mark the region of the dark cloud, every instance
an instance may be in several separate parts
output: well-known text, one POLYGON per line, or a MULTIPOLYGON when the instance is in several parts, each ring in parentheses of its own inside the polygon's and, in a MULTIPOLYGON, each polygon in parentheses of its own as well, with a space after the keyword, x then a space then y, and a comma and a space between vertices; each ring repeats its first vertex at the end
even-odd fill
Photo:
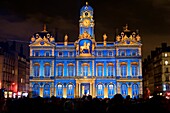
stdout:
MULTIPOLYGON (((108 36, 108 40, 114 40, 116 28, 120 31, 125 24, 129 24, 129 29, 134 30, 138 28, 142 38, 143 48, 143 54, 145 58, 149 54, 151 50, 158 46, 163 42, 169 43, 169 39, 170 35, 169 31, 170 27, 170 0, 130 0, 132 1, 124 0, 104 0, 106 1, 100 0, 89 0, 89 3, 94 9, 95 31, 96 41, 102 41, 102 36, 105 32, 108 36)), ((57 34, 57 41, 63 41, 64 34, 68 34, 70 41, 75 41, 79 34, 79 19, 80 13, 79 11, 82 6, 85 5, 86 0, 50 0, 46 1, 38 0, 1 0, 0 3, 0 38, 3 39, 13 39, 29 41, 31 36, 36 32, 42 30, 43 23, 47 24, 48 31, 50 31, 57 34)))

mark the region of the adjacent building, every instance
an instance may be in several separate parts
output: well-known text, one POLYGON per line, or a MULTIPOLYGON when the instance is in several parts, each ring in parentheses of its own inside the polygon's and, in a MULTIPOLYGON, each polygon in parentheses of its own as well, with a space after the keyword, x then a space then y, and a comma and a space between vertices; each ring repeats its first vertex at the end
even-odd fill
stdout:
MULTIPOLYGON (((14 93, 15 93, 15 95, 21 94, 19 95, 21 96, 23 92, 28 93, 29 91, 29 81, 28 83, 29 77, 29 60, 25 58, 27 57, 21 53, 23 52, 17 52, 16 47, 16 41, 15 43, 14 41, 12 45, 8 44, 12 42, 7 42, 0 42, 0 88, 4 93, 5 98, 9 98, 8 97, 12 98, 14 93)), ((20 51, 19 49, 18 51, 20 51)), ((1 91, 0 93, 2 93, 1 91)))
POLYGON ((107 36, 105 33, 103 36, 103 41, 97 43, 94 30, 95 28, 95 24, 93 16, 93 8, 87 4, 80 9, 79 32, 76 42, 68 42, 69 35, 65 35, 64 42, 55 42, 55 40, 51 33, 47 31, 46 27, 45 25, 43 30, 34 34, 31 38, 30 45, 30 80, 29 78, 30 86, 30 90, 33 97, 39 96, 44 97, 49 97, 54 96, 62 98, 78 98, 84 95, 92 95, 92 97, 105 98, 111 98, 117 93, 121 93, 125 98, 128 94, 132 98, 136 97, 137 98, 143 94, 142 75, 142 67, 141 38, 138 32, 129 30, 127 24, 124 28, 116 37, 111 37, 116 41, 107 41, 107 36))
POLYGON ((150 91, 150 95, 152 95, 157 92, 161 93, 162 95, 165 92, 170 91, 170 46, 167 46, 167 43, 163 43, 162 42, 161 47, 157 47, 154 51, 151 51, 151 53, 148 57, 144 59, 143 64, 143 74, 144 90, 147 89, 151 90, 150 91))

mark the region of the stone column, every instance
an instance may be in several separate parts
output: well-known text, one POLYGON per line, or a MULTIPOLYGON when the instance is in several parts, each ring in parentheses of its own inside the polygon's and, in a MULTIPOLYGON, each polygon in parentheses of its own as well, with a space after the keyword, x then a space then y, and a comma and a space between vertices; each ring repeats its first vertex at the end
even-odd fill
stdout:
POLYGON ((139 76, 142 76, 142 63, 140 62, 142 62, 140 58, 139 63, 139 76))
POLYGON ((121 89, 120 84, 121 83, 117 82, 117 93, 121 94, 121 89))
POLYGON ((90 94, 92 97, 93 93, 93 83, 90 83, 90 94))
POLYGON ((78 83, 78 96, 80 99, 81 95, 81 83, 78 83))
POLYGON ((93 95, 92 95, 94 99, 96 96, 96 92, 95 83, 93 83, 93 95))
POLYGON ((78 98, 79 96, 79 83, 76 83, 76 88, 74 89, 76 89, 75 93, 75 97, 78 98))
POLYGON ((108 98, 108 90, 107 83, 104 87, 104 98, 108 98))
POLYGON ((43 97, 43 87, 41 86, 40 88, 40 92, 39 96, 42 97, 43 97))

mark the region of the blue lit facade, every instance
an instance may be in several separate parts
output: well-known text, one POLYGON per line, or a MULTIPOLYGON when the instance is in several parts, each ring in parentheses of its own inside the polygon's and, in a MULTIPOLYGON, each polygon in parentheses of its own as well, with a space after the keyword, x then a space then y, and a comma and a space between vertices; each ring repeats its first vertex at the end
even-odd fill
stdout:
POLYGON ((138 97, 143 94, 142 83, 142 67, 141 46, 142 46, 140 37, 138 33, 129 30, 127 25, 122 32, 115 37, 115 41, 111 42, 107 42, 107 35, 104 33, 102 42, 96 42, 95 37, 94 31, 93 8, 87 4, 82 7, 80 11, 79 30, 79 35, 78 39, 74 42, 68 42, 69 37, 65 34, 64 42, 55 42, 54 37, 44 27, 44 30, 40 32, 35 33, 31 38, 30 49, 30 90, 32 93, 32 97, 38 96, 45 97, 50 97, 52 96, 68 98, 76 98, 81 97, 86 94, 87 95, 92 95, 93 97, 104 98, 112 98, 116 93, 120 93, 125 97, 129 94, 131 98, 138 97))

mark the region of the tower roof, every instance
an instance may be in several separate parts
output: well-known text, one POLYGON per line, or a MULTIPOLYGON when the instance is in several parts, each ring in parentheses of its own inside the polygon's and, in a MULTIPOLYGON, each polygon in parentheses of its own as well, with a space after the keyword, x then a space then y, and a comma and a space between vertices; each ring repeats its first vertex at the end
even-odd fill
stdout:
POLYGON ((87 2, 86 1, 86 5, 85 5, 81 8, 80 12, 85 11, 93 11, 93 8, 87 4, 89 3, 87 2))

